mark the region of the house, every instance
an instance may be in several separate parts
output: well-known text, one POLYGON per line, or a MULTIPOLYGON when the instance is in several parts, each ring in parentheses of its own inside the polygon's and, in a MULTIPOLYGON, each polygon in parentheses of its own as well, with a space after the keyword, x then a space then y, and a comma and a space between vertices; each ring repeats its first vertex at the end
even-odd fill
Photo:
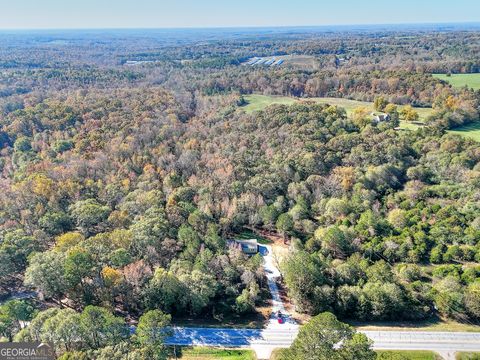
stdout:
POLYGON ((373 120, 378 123, 381 122, 386 121, 390 121, 391 118, 389 114, 383 113, 374 113, 376 112, 372 113, 373 120))
POLYGON ((229 241, 230 246, 233 246, 238 248, 242 250, 242 252, 249 255, 253 255, 258 253, 259 252, 259 248, 258 243, 256 239, 235 239, 229 241))

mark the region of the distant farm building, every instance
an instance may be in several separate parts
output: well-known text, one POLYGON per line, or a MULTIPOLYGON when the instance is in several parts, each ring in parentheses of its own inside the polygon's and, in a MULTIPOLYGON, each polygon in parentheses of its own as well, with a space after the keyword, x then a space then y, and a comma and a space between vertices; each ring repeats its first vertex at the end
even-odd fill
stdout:
POLYGON ((246 62, 246 65, 253 66, 263 66, 268 67, 279 66, 284 63, 284 59, 278 59, 274 57, 253 57, 246 62))
POLYGON ((258 253, 259 252, 259 248, 258 243, 256 239, 236 239, 228 241, 228 242, 230 246, 238 248, 244 253, 250 255, 254 255, 258 253))
POLYGON ((389 121, 390 121, 391 118, 389 114, 383 113, 374 113, 376 112, 372 113, 373 120, 378 123, 380 122, 389 121))

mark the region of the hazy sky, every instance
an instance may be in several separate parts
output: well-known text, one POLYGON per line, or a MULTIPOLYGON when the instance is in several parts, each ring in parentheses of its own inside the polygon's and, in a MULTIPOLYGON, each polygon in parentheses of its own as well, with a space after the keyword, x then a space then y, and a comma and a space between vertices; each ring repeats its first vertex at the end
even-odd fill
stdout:
POLYGON ((295 25, 369 24, 440 22, 480 22, 480 0, 287 0, 63 0, 0 0, 0 28, 6 29, 19 28, 135 28, 186 27, 286 26, 295 25))

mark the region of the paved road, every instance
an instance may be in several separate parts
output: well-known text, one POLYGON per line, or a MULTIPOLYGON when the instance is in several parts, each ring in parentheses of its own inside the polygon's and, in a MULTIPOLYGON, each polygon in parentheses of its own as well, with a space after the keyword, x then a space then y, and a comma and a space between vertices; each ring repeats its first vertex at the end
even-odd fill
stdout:
MULTIPOLYGON (((262 246, 261 253, 264 257, 264 268, 267 275, 269 289, 272 295, 272 306, 273 314, 265 329, 236 329, 214 328, 193 328, 177 327, 173 328, 173 335, 165 341, 168 345, 197 346, 210 346, 244 348, 250 348, 255 350, 258 359, 269 359, 273 349, 289 347, 298 333, 298 324, 291 318, 287 316, 287 321, 283 324, 279 324, 274 314, 280 310, 284 315, 288 315, 280 298, 276 281, 280 276, 280 272, 276 266, 269 246, 262 246)), ((373 349, 412 350, 429 350, 439 352, 446 360, 454 359, 454 353, 458 351, 480 351, 480 333, 454 332, 388 331, 362 331, 374 342, 373 349)))
MULTIPOLYGON (((257 351, 259 359, 267 359, 273 348, 289 347, 298 333, 298 328, 286 325, 285 329, 280 327, 261 329, 229 329, 207 328, 174 328, 174 335, 168 339, 167 344, 175 345, 221 346, 222 347, 251 348, 257 351)), ((459 351, 480 351, 480 333, 456 332, 384 331, 361 331, 374 341, 373 349, 410 350, 429 350, 438 352, 442 354, 453 353, 459 351)))

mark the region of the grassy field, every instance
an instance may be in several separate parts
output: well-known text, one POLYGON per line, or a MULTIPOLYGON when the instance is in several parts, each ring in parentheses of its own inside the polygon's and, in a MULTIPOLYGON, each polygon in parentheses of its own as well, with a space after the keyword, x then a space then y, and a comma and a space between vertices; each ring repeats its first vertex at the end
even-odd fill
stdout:
POLYGON ((197 360, 214 360, 218 359, 231 360, 255 360, 256 357, 253 351, 249 350, 236 350, 220 349, 204 347, 199 347, 187 348, 177 348, 177 352, 176 357, 171 355, 170 359, 197 360))
POLYGON ((470 138, 479 142, 480 142, 480 122, 475 122, 477 123, 472 123, 449 131, 450 133, 459 135, 470 138))
POLYGON ((406 130, 415 130, 419 129, 422 125, 416 124, 414 123, 401 120, 400 123, 399 128, 406 130))
POLYGON ((243 106, 243 110, 247 113, 252 113, 256 111, 260 111, 266 108, 267 106, 275 104, 288 105, 293 105, 296 101, 294 98, 278 96, 270 96, 251 94, 253 95, 245 95, 244 98, 247 102, 247 105, 243 106))
POLYGON ((451 84, 452 86, 460 88, 461 87, 467 86, 476 90, 480 89, 480 73, 476 73, 472 74, 452 74, 450 77, 445 74, 431 74, 436 78, 443 80, 451 84))
MULTIPOLYGON (((332 98, 328 97, 320 98, 296 99, 291 97, 277 96, 271 96, 256 94, 252 94, 243 96, 247 102, 247 105, 243 106, 243 110, 247 113, 251 113, 265 109, 267 106, 275 104, 291 105, 295 103, 299 103, 302 101, 313 101, 322 104, 328 104, 345 108, 348 116, 358 107, 364 107, 373 112, 374 110, 373 103, 340 98, 332 98)), ((419 114, 420 121, 424 121, 433 110, 430 108, 414 108, 419 114)), ((417 128, 417 126, 413 124, 403 124, 404 127, 411 129, 417 128)), ((401 110, 403 106, 399 106, 399 110, 401 110)))
POLYGON ((462 352, 456 354, 456 360, 480 360, 480 353, 478 352, 473 353, 471 352, 462 352))
POLYGON ((378 356, 384 355, 388 360, 388 354, 397 354, 403 356, 404 359, 413 360, 437 360, 442 359, 440 356, 433 352, 429 351, 388 351, 378 350, 376 352, 378 356))

